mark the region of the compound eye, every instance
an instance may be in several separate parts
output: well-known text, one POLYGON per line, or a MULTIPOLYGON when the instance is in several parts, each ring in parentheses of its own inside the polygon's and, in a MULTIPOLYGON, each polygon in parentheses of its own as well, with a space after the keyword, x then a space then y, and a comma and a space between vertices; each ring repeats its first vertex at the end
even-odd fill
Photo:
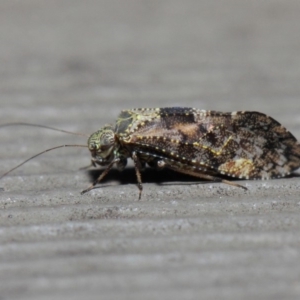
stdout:
POLYGON ((98 146, 97 148, 97 144, 93 143, 91 143, 87 146, 90 148, 88 149, 92 151, 97 150, 98 146))

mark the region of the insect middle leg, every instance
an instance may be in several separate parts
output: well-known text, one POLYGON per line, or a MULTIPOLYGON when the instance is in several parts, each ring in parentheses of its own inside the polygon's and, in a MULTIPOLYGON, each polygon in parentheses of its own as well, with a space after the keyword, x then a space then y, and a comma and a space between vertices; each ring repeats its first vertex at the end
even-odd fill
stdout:
POLYGON ((141 171, 143 167, 141 162, 135 151, 132 154, 132 158, 134 162, 135 169, 138 183, 139 193, 139 201, 141 198, 142 191, 143 189, 141 175, 141 171))

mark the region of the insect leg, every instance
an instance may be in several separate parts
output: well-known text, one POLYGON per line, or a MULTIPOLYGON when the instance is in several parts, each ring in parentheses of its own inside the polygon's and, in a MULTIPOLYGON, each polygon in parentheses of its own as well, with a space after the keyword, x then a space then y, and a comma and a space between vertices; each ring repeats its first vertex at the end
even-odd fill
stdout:
POLYGON ((216 182, 220 182, 237 187, 242 188, 245 190, 249 190, 244 186, 231 181, 223 179, 219 177, 211 175, 206 173, 196 172, 194 170, 181 168, 176 167, 172 166, 169 165, 164 162, 163 166, 164 166, 175 171, 193 176, 203 179, 212 181, 216 182))
POLYGON ((158 161, 157 162, 157 166, 162 169, 162 167, 163 169, 166 165, 165 161, 161 160, 160 160, 158 161))
POLYGON ((127 159, 125 158, 119 158, 119 162, 116 163, 117 168, 119 171, 123 171, 127 164, 127 159))
POLYGON ((142 184, 141 173, 142 165, 135 151, 132 154, 132 158, 134 162, 135 169, 138 183, 139 193, 139 200, 141 199, 141 195, 143 188, 142 184))
POLYGON ((102 180, 108 173, 111 169, 115 163, 119 163, 120 159, 121 158, 117 158, 113 160, 112 160, 108 166, 107 167, 95 181, 86 189, 81 192, 81 194, 83 194, 90 191, 91 190, 99 183, 102 181, 102 180))
POLYGON ((207 174, 193 174, 193 176, 196 176, 203 179, 210 180, 216 182, 222 182, 222 183, 230 185, 241 188, 245 190, 249 190, 244 186, 231 181, 223 179, 219 177, 214 176, 207 174))

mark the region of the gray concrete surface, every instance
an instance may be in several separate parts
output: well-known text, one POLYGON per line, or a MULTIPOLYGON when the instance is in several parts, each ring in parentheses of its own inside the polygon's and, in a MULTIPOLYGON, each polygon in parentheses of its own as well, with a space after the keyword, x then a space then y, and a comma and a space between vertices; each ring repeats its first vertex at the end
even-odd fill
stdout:
MULTIPOLYGON (((202 182, 168 172, 148 170, 143 174, 144 192, 142 199, 138 202, 133 168, 129 166, 123 173, 112 172, 102 187, 81 197, 80 193, 99 172, 79 172, 79 168, 89 164, 90 158, 87 149, 61 149, 37 158, 0 181, 0 243, 0 299, 269 299, 300 299, 300 177, 269 181, 244 181, 248 192, 221 184, 202 182)), ((0 0, 0 123, 15 121, 28 121, 90 134, 104 124, 114 121, 121 109, 134 107, 185 106, 226 111, 245 110, 262 111, 276 118, 300 139, 300 2, 296 0, 157 1, 41 0, 0 0)), ((10 127, 0 129, 0 156, 2 173, 34 154, 46 148, 66 143, 86 144, 87 139, 36 128, 10 127)))

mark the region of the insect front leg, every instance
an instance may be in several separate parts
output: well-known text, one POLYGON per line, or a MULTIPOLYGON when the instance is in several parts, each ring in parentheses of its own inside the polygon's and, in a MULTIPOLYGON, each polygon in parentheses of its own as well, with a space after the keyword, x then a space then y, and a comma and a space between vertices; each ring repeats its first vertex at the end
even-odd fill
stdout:
POLYGON ((138 183, 139 193, 139 201, 141 198, 141 194, 143 189, 141 175, 142 164, 136 152, 134 151, 132 154, 132 158, 134 162, 135 169, 138 183))
POLYGON ((120 163, 120 158, 115 158, 117 159, 112 160, 105 170, 101 173, 101 174, 92 184, 91 186, 81 192, 81 194, 83 194, 90 191, 91 190, 99 183, 102 181, 102 180, 108 173, 116 162, 116 164, 120 163))

